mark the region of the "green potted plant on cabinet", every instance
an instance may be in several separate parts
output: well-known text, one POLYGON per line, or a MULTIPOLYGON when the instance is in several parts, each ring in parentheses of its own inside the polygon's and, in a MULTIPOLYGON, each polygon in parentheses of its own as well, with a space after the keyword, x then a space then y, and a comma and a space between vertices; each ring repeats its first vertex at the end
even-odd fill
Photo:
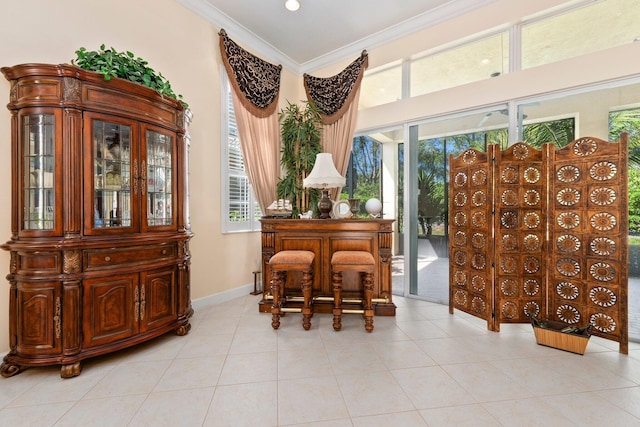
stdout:
POLYGON ((182 95, 176 94, 173 90, 169 81, 159 72, 157 72, 148 66, 148 62, 140 57, 136 57, 132 52, 117 52, 113 47, 106 49, 103 43, 98 51, 88 51, 85 47, 80 47, 76 52, 76 58, 71 60, 71 64, 83 69, 96 72, 103 74, 105 80, 109 80, 113 77, 131 81, 153 89, 163 96, 168 96, 181 102, 184 107, 188 109, 188 104, 182 100, 182 95))
POLYGON ((296 104, 289 103, 287 107, 280 111, 279 116, 281 127, 282 148, 281 165, 285 174, 277 184, 277 192, 278 198, 290 200, 294 216, 312 209, 317 211, 317 203, 319 199, 319 191, 315 189, 304 189, 303 180, 312 170, 317 154, 321 152, 321 119, 319 109, 311 102, 305 102, 303 106, 296 104))

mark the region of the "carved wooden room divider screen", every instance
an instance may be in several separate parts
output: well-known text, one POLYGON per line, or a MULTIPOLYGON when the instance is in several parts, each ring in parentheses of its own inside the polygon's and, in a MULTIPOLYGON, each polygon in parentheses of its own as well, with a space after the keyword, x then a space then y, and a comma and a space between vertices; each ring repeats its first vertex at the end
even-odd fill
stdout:
POLYGON ((532 315, 577 326, 592 324, 592 334, 619 342, 621 353, 627 354, 628 221, 627 194, 628 136, 624 133, 617 143, 590 137, 579 138, 558 151, 553 144, 544 144, 540 151, 521 141, 500 152, 498 145, 489 145, 486 153, 469 148, 457 157, 450 156, 449 210, 450 216, 450 313, 458 309, 486 320, 490 330, 499 331, 501 323, 527 323, 532 315))

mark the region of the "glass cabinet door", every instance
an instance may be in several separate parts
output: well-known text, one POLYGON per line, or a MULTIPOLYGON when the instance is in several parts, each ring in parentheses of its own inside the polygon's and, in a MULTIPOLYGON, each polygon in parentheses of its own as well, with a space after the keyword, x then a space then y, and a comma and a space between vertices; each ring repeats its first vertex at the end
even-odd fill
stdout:
POLYGON ((23 184, 23 230, 45 230, 50 231, 55 229, 55 183, 56 160, 55 155, 55 114, 29 114, 22 117, 23 184))
POLYGON ((146 154, 146 165, 142 164, 146 174, 146 223, 143 217, 143 224, 147 227, 174 226, 173 211, 173 183, 174 137, 151 129, 145 128, 146 154))
POLYGON ((131 154, 132 126, 128 125, 99 120, 92 120, 92 129, 93 187, 93 229, 121 227, 132 227, 133 205, 131 187, 136 184, 132 180, 132 159, 131 154))

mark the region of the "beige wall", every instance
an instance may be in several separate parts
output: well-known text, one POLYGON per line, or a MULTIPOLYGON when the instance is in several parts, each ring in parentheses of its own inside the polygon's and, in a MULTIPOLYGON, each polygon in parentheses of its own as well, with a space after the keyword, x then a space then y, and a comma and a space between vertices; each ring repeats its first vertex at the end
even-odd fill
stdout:
MULTIPOLYGON (((218 30, 174 0, 112 0, 103 2, 76 0, 22 0, 3 3, 0 18, 0 66, 10 66, 25 62, 69 63, 80 46, 94 51, 103 43, 120 51, 128 50, 148 61, 151 67, 160 72, 170 81, 175 92, 182 94, 195 115, 191 128, 191 223, 195 236, 191 243, 192 261, 192 298, 197 299, 254 282, 252 273, 260 259, 260 233, 221 234, 220 212, 221 184, 220 167, 220 58, 217 34, 218 30)), ((0 77, 0 194, 0 243, 10 239, 10 113, 4 106, 8 102, 9 82, 0 77)), ((9 259, 7 251, 0 252, 0 355, 8 350, 8 299, 9 287, 4 277, 8 273, 9 259)), ((297 101, 301 97, 297 76, 284 72, 280 102, 297 101)))

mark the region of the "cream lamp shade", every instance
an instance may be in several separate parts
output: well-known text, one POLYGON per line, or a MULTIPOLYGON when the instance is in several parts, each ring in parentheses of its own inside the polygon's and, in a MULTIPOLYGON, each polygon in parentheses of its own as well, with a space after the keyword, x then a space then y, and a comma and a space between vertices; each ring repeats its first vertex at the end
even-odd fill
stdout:
POLYGON ((345 179, 337 170, 333 161, 331 153, 317 153, 315 164, 309 175, 303 181, 303 186, 307 188, 317 188, 322 189, 322 197, 318 204, 321 219, 325 219, 330 218, 330 213, 332 209, 332 203, 327 189, 332 188, 343 187, 346 183, 345 179))
POLYGON ((343 187, 346 183, 345 179, 337 170, 333 161, 331 153, 317 153, 315 164, 309 175, 303 181, 304 187, 311 188, 318 188, 322 189, 343 187))

